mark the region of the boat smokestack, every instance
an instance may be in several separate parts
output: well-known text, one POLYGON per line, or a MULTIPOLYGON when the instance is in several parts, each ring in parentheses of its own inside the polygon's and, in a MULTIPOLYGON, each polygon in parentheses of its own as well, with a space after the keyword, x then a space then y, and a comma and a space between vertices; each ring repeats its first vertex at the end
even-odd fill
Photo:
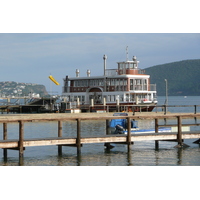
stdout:
POLYGON ((107 56, 105 55, 103 56, 104 62, 104 76, 106 76, 106 64, 107 56))
POLYGON ((80 73, 79 69, 76 69, 76 77, 79 77, 79 73, 80 73))
POLYGON ((90 70, 87 70, 87 75, 89 78, 91 73, 90 70))

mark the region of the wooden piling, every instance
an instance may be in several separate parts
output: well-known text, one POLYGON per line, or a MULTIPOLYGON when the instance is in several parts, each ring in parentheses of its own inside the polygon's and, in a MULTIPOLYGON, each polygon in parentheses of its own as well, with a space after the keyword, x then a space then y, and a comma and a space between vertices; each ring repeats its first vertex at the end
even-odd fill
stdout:
POLYGON ((177 138, 178 144, 181 148, 183 146, 182 137, 182 120, 181 116, 178 116, 177 119, 178 129, 177 138))
POLYGON ((127 133, 127 139, 128 151, 130 151, 131 147, 131 118, 129 118, 131 117, 127 118, 127 130, 128 128, 127 133))
POLYGON ((23 155, 24 148, 23 148, 24 134, 24 122, 23 121, 19 121, 19 145, 18 143, 19 151, 19 157, 22 157, 23 155))
POLYGON ((197 114, 197 105, 194 105, 194 114, 197 114))
MULTIPOLYGON (((7 140, 7 123, 3 123, 3 140, 7 140)), ((5 160, 7 157, 7 149, 3 149, 3 154, 5 160)))
MULTIPOLYGON (((58 137, 62 137, 62 121, 58 121, 58 137)), ((60 145, 58 145, 58 155, 62 155, 62 146, 60 145)))
MULTIPOLYGON (((158 133, 158 119, 156 117, 155 122, 155 133, 158 133)), ((159 147, 159 141, 157 140, 155 140, 155 149, 158 149, 159 147)))
POLYGON ((77 135, 76 142, 77 150, 77 154, 81 153, 81 120, 79 117, 77 120, 76 118, 77 124, 77 135))
POLYGON ((167 107, 168 106, 164 105, 164 115, 168 114, 167 113, 167 107))
MULTIPOLYGON (((110 120, 106 119, 106 135, 107 135, 111 134, 109 132, 109 121, 110 120)), ((112 148, 111 147, 110 143, 105 143, 104 146, 108 149, 112 148)))

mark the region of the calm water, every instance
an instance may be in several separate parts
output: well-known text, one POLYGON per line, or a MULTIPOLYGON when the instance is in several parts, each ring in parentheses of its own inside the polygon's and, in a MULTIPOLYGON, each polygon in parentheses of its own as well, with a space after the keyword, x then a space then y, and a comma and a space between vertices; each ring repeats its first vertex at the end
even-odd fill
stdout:
MULTIPOLYGON (((185 140, 185 143, 189 145, 189 148, 179 149, 173 147, 178 143, 172 142, 159 142, 159 150, 155 150, 155 146, 154 141, 140 142, 136 142, 131 148, 130 152, 127 151, 127 146, 118 144, 115 148, 108 150, 104 149, 104 144, 85 144, 81 149, 81 155, 77 156, 75 147, 63 147, 62 156, 58 156, 57 146, 33 147, 27 147, 24 153, 23 165, 26 166, 180 166, 178 165, 187 166, 200 166, 200 145, 192 143, 196 140, 185 140)), ((57 122, 46 122, 44 123, 25 123, 25 138, 52 137, 57 136, 57 122)), ((105 121, 98 120, 100 121, 82 122, 82 135, 100 135, 105 134, 105 121)), ((169 97, 168 105, 200 105, 200 97, 169 97)), ((8 156, 7 161, 4 161, 2 148, 0 151, 0 165, 15 166, 19 165, 18 151, 8 150, 8 156)), ((76 122, 63 122, 63 136, 71 136, 75 135, 76 129, 76 122)), ((8 124, 8 139, 18 138, 18 123, 8 124)), ((150 120, 139 120, 138 123, 140 128, 147 128, 154 127, 154 121, 150 120)), ((169 112, 194 112, 194 107, 190 108, 169 108, 169 112)), ((159 105, 164 105, 165 97, 158 97, 159 105)), ((199 130, 199 127, 191 127, 191 130, 199 130)), ((167 123, 175 123, 172 119, 171 121, 167 121, 167 123)), ((2 124, 0 124, 1 136, 2 134, 2 124)), ((183 120, 183 124, 189 121, 183 120)), ((190 120, 191 124, 195 120, 190 120)), ((200 124, 199 120, 196 121, 200 124)), ((164 123, 163 121, 158 123, 164 123)), ((198 112, 200 112, 198 107, 198 112)))

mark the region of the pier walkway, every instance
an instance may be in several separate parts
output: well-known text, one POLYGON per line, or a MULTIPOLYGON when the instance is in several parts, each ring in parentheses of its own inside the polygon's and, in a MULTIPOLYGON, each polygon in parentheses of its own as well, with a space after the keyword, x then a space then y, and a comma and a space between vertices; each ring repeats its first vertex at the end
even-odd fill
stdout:
POLYGON ((135 113, 135 115, 129 112, 129 116, 113 116, 113 113, 97 113, 61 114, 32 114, 0 115, 0 121, 3 125, 3 140, 0 140, 0 148, 3 148, 3 154, 4 158, 7 158, 7 149, 19 150, 19 157, 23 157, 24 151, 26 147, 33 147, 51 145, 58 145, 58 154, 62 156, 62 146, 72 146, 77 148, 77 154, 81 153, 81 146, 84 144, 98 143, 102 143, 108 148, 110 147, 110 143, 119 143, 126 144, 129 151, 132 144, 136 141, 147 141, 151 140, 155 141, 155 148, 159 148, 159 141, 174 141, 178 143, 177 147, 183 147, 187 145, 183 143, 183 140, 188 139, 198 139, 195 143, 199 143, 200 139, 200 131, 196 131, 182 132, 182 126, 199 126, 200 124, 196 123, 190 124, 183 124, 181 119, 186 119, 193 118, 197 119, 200 118, 200 114, 184 113, 171 113, 167 114, 150 112, 152 113, 135 113), (27 122, 41 122, 44 121, 58 121, 58 131, 55 135, 55 137, 52 137, 24 139, 25 132, 24 131, 24 124, 27 122), (88 121, 89 124, 91 120, 105 120, 106 131, 102 135, 94 136, 81 136, 81 121, 88 121), (139 134, 131 134, 131 119, 139 120, 140 119, 148 119, 155 120, 155 133, 139 134), (123 134, 119 135, 109 135, 108 125, 110 119, 116 119, 118 118, 123 118, 127 119, 128 125, 128 134, 126 135, 123 134), (158 128, 164 125, 159 124, 159 120, 163 120, 164 119, 176 119, 176 124, 164 126, 178 126, 178 132, 167 132, 158 133, 158 128), (62 134, 63 122, 71 120, 76 121, 76 129, 72 131, 76 133, 74 137, 63 137, 62 134), (19 123, 19 137, 13 140, 8 139, 8 123, 15 123, 19 123))

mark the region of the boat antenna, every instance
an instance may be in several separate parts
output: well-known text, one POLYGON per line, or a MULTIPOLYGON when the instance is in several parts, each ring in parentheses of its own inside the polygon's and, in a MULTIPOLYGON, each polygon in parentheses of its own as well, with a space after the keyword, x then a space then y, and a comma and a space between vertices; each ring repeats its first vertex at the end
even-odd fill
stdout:
POLYGON ((128 45, 126 48, 126 61, 128 61, 128 45))

